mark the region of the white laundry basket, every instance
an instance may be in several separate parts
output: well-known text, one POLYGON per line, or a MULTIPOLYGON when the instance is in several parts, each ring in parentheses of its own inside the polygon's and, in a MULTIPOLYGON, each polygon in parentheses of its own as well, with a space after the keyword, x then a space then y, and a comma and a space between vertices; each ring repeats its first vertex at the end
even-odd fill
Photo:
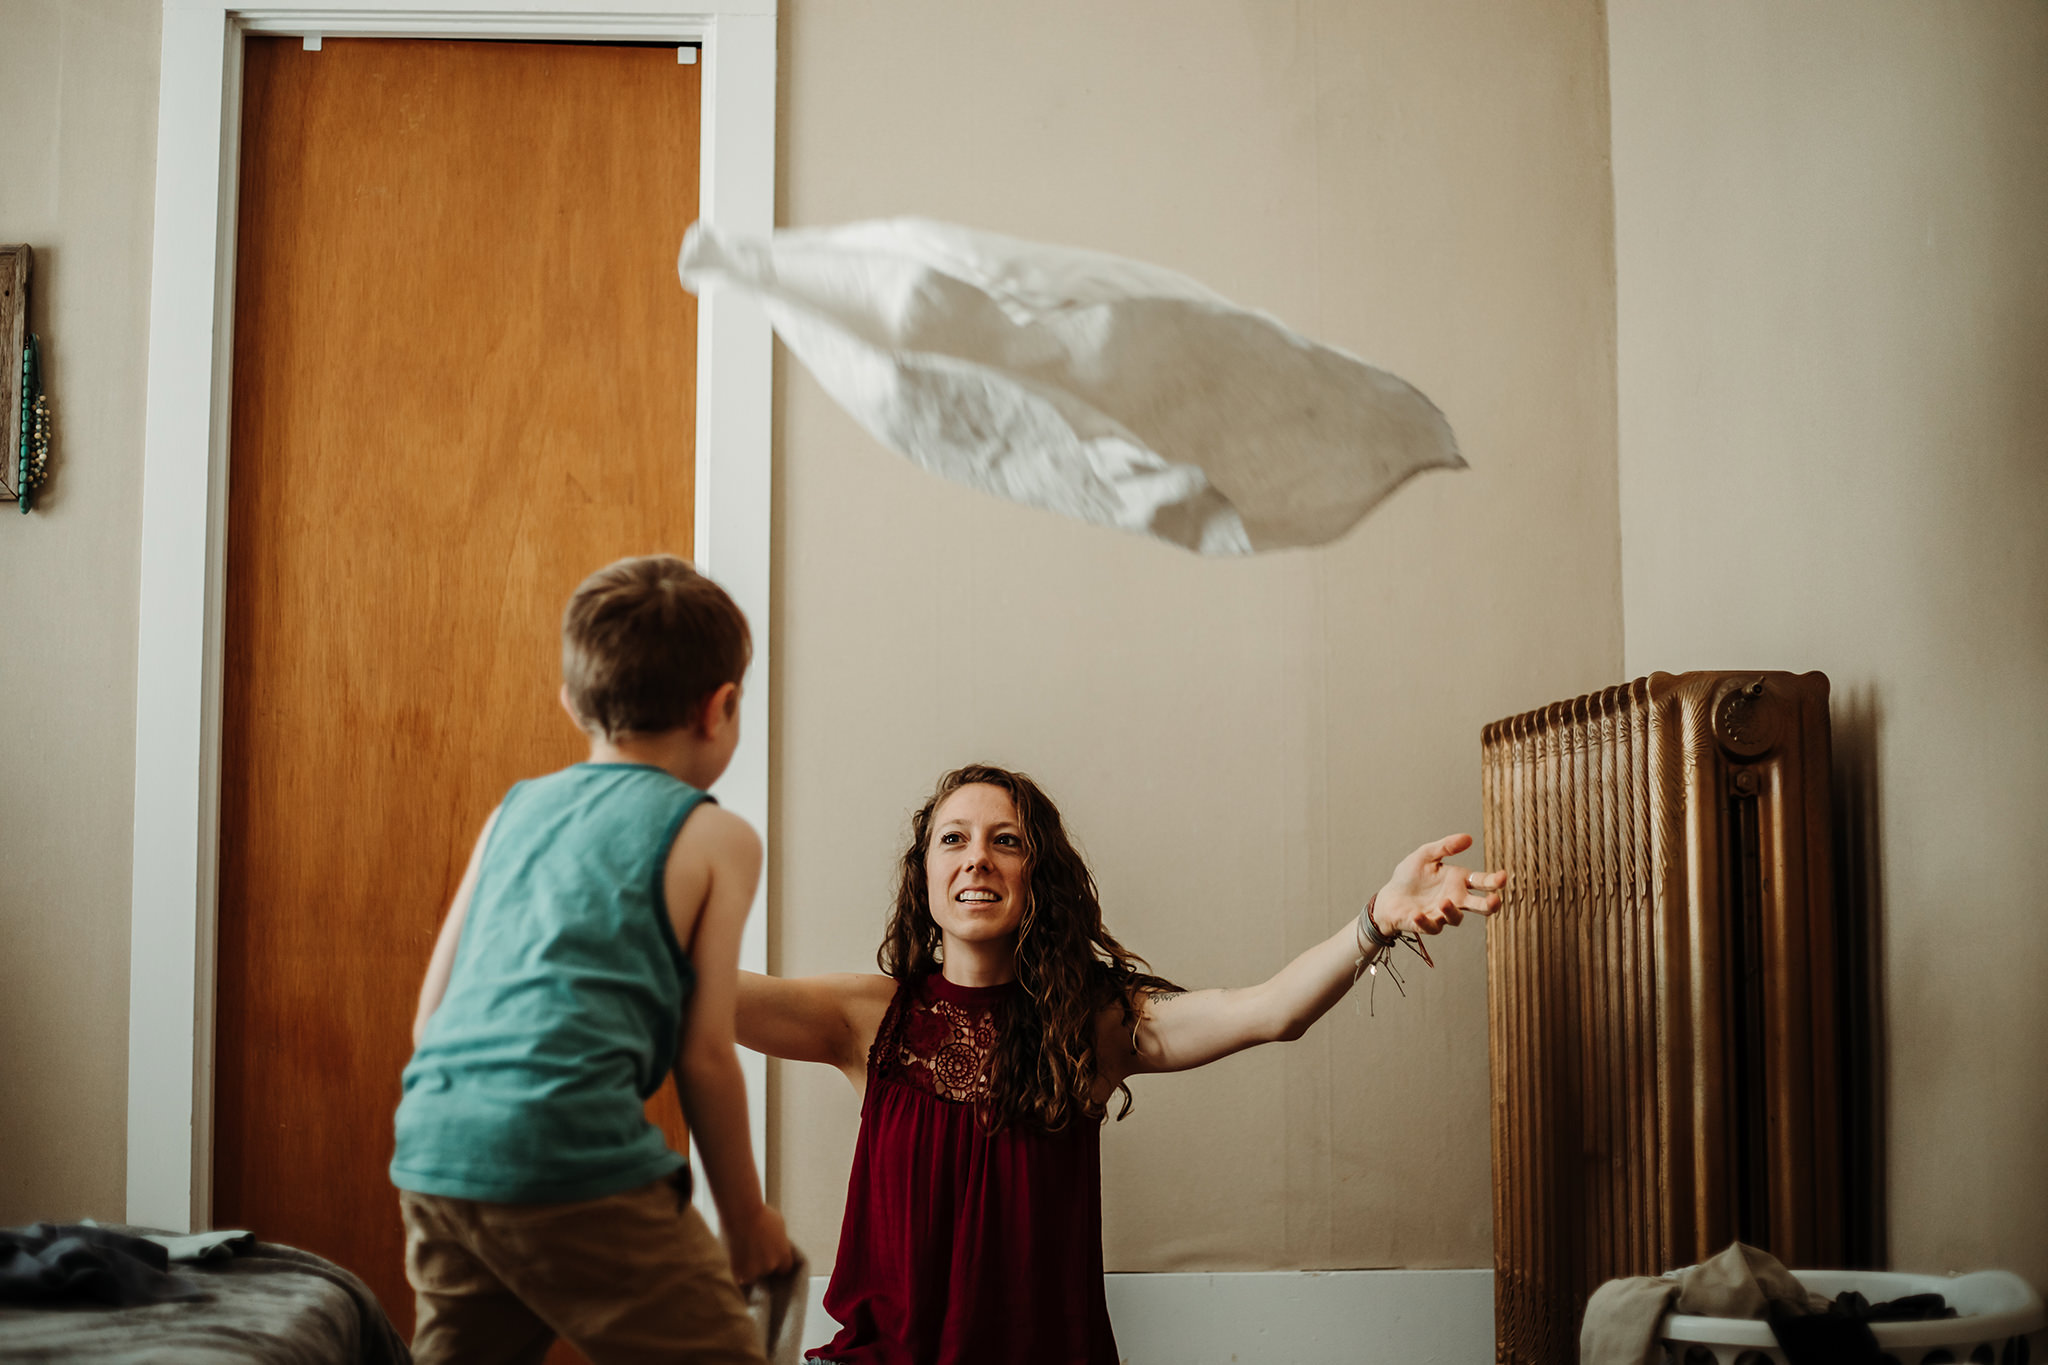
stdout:
MULTIPOLYGON (((2007 1271, 1984 1271, 1952 1277, 1888 1272, 1799 1270, 1792 1272, 1810 1291, 1831 1298, 1853 1289, 1875 1303, 1921 1293, 1940 1293, 1959 1315, 1952 1319, 1870 1324, 1887 1365, 2048 1365, 2048 1333, 2044 1333, 2044 1302, 2024 1280, 2007 1271)), ((1668 1313, 1658 1329, 1668 1365, 1788 1365, 1767 1321, 1668 1313)))

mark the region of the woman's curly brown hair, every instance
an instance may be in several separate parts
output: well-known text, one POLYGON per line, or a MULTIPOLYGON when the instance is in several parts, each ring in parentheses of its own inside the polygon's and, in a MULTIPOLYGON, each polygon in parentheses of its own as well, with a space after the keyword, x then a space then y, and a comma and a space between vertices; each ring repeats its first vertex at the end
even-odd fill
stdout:
MULTIPOLYGON (((1015 979, 1019 988, 998 1018, 999 1038, 990 1060, 988 1097, 981 1110, 981 1121, 992 1130, 1014 1124, 1058 1132, 1078 1116, 1100 1118, 1091 1101, 1096 1078, 1095 1019, 1109 1006, 1119 1007, 1126 1028, 1135 1022, 1133 999, 1139 991, 1179 991, 1176 985, 1141 969, 1149 966, 1106 932, 1093 876, 1068 836, 1056 806, 1028 775, 978 763, 944 774, 931 797, 912 817, 910 842, 902 857, 897 898, 877 959, 882 972, 900 981, 940 970, 942 934, 929 906, 926 858, 935 810, 949 795, 968 785, 987 784, 1008 793, 1023 831, 1027 894, 1017 938, 1015 979)), ((1120 1083, 1120 1120, 1131 1108, 1129 1085, 1120 1083)))

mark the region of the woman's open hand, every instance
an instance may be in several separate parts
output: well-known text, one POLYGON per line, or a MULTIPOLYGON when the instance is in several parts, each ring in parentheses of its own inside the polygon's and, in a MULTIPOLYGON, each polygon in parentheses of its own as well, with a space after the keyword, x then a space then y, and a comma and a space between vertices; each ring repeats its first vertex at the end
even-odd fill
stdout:
MULTIPOLYGON (((1133 993, 1127 1008, 1114 1005, 1097 1017, 1098 1101, 1105 1102, 1112 1088, 1134 1074, 1190 1070, 1257 1044, 1297 1039, 1356 984, 1365 947, 1355 922, 1347 919, 1329 938, 1297 956, 1269 980, 1245 987, 1189 991, 1143 990, 1133 993)), ((1374 921, 1383 937, 1409 932, 1434 935, 1470 914, 1489 915, 1499 908, 1507 872, 1470 872, 1445 861, 1472 846, 1471 837, 1461 834, 1426 844, 1403 860, 1373 902, 1374 921)))
POLYGON ((1501 906, 1500 890, 1507 884, 1509 874, 1505 871, 1471 872, 1445 861, 1473 845, 1470 835, 1458 834, 1424 845, 1403 859, 1373 902, 1373 918, 1381 933, 1390 936, 1409 930, 1432 936, 1459 923, 1466 913, 1489 915, 1501 906))

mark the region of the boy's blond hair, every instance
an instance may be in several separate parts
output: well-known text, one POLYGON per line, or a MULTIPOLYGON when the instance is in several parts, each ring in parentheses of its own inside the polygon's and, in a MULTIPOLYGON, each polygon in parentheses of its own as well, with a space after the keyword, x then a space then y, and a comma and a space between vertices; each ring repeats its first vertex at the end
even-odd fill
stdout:
POLYGON ((571 705, 584 729, 608 739, 671 730, 697 722, 707 701, 724 683, 741 681, 751 657, 751 635, 745 616, 722 588, 673 555, 653 555, 620 560, 590 575, 576 590, 564 611, 562 629, 562 675, 571 705))

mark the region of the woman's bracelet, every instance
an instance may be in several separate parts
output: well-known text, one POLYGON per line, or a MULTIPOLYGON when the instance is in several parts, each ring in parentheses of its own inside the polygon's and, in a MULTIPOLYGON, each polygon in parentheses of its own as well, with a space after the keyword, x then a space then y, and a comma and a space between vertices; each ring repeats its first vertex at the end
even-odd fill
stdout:
POLYGON ((1363 938, 1374 947, 1383 951, 1390 950, 1400 942, 1401 934, 1387 935, 1380 930, 1372 913, 1376 903, 1376 892, 1360 913, 1360 927, 1363 938))
POLYGON ((1377 899, 1376 892, 1360 912, 1356 926, 1356 936, 1359 953, 1354 963, 1352 985, 1369 970, 1373 975, 1376 988, 1379 967, 1384 963, 1389 977, 1405 997, 1405 989, 1401 977, 1388 955, 1396 945, 1405 943, 1424 960, 1425 965, 1434 965, 1416 933, 1399 931, 1389 934, 1382 932, 1372 915, 1377 899))
POLYGON ((1355 929, 1359 956, 1354 961, 1353 985, 1374 964, 1400 941, 1400 935, 1388 936, 1381 932, 1372 914, 1376 901, 1376 892, 1360 912, 1355 929))

